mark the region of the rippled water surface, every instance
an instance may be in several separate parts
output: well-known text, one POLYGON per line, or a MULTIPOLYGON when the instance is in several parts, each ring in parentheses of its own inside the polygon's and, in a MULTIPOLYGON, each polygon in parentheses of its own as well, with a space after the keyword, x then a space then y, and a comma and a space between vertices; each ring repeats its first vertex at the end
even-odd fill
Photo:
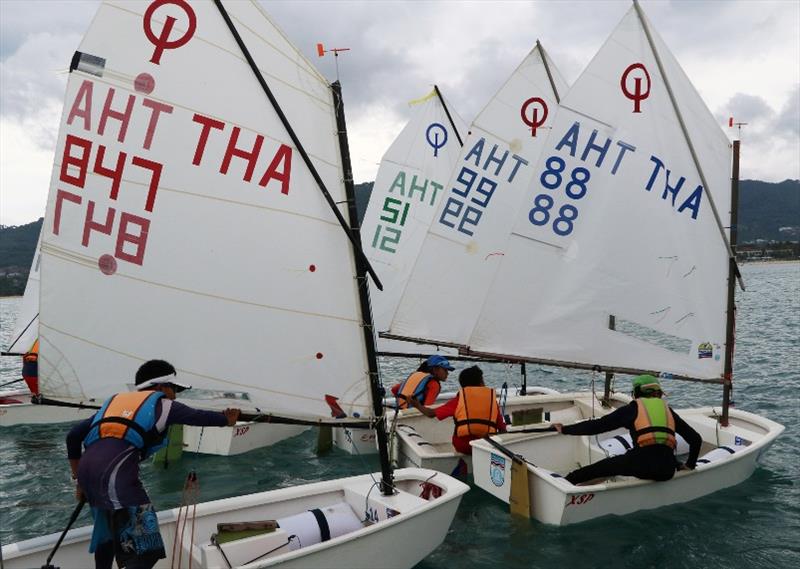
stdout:
MULTIPOLYGON (((711 567, 786 568, 800 566, 800 419, 800 263, 746 265, 742 268, 748 291, 737 293, 738 311, 734 401, 739 408, 764 415, 787 426, 749 481, 692 502, 621 517, 609 517, 559 529, 509 517, 506 506, 476 487, 465 496, 444 544, 417 567, 422 568, 475 568, 496 566, 551 569, 589 567, 640 568, 711 567)), ((186 470, 196 468, 201 478, 201 497, 204 501, 379 469, 376 458, 351 456, 337 450, 322 458, 314 455, 315 433, 308 432, 272 447, 229 458, 188 454, 167 470, 146 466, 143 475, 154 503, 160 508, 178 506, 186 470)), ((65 426, 0 428, 0 541, 7 543, 62 529, 74 506, 64 447, 65 426)), ((549 368, 529 369, 529 383, 564 390, 591 388, 592 374, 549 368)), ((674 382, 668 386, 671 403, 677 408, 720 403, 721 388, 674 382)), ((6 345, 19 303, 19 299, 0 299, 2 346, 6 345)), ((484 365, 489 381, 494 385, 518 383, 518 370, 500 365, 484 365)), ((400 360, 382 361, 383 380, 388 386, 409 371, 409 364, 400 360)), ((19 358, 0 358, 0 383, 19 377, 19 358)))

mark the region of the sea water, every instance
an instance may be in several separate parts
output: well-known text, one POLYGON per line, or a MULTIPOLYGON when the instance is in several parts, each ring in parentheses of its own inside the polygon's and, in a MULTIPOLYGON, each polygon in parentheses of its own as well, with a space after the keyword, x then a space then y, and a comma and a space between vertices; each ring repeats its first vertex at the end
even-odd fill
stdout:
MULTIPOLYGON (((475 486, 464 498, 444 543, 417 567, 426 569, 499 567, 556 569, 590 567, 639 568, 792 568, 800 566, 800 361, 800 263, 743 265, 742 270, 747 290, 736 292, 738 301, 734 396, 736 406, 784 424, 786 429, 748 481, 694 501, 619 517, 611 516, 567 527, 554 527, 510 517, 506 506, 475 486)), ((231 457, 185 454, 182 460, 166 469, 149 465, 143 467, 143 480, 157 509, 179 506, 185 476, 192 468, 198 473, 203 501, 379 470, 376 456, 352 456, 337 450, 319 458, 315 454, 316 433, 312 431, 270 447, 231 457)), ((62 530, 75 504, 64 445, 67 425, 0 428, 0 542, 9 543, 62 530)), ((528 365, 528 383, 562 390, 602 389, 603 375, 528 365)), ((721 386, 665 381, 670 403, 677 408, 721 403, 721 386)), ((489 384, 519 385, 518 367, 482 363, 489 384)), ((383 381, 387 386, 403 378, 417 363, 387 358, 381 362, 383 381)), ((2 346, 6 346, 21 299, 0 299, 2 346)), ((0 383, 20 377, 19 358, 0 358, 0 383)), ((86 512, 77 525, 89 524, 86 512)), ((627 384, 619 384, 619 391, 628 391, 627 384)), ((167 345, 161 357, 170 358, 167 345)))

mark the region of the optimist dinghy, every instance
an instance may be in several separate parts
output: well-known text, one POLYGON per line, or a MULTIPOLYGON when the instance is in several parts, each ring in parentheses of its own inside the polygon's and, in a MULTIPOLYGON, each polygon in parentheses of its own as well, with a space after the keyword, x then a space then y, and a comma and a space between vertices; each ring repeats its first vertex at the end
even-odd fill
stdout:
MULTIPOLYGON (((124 1, 103 2, 72 61, 43 233, 40 320, 40 377, 50 385, 49 399, 77 397, 85 380, 100 384, 98 400, 121 390, 143 360, 164 356, 177 366, 181 381, 202 389, 247 391, 252 406, 243 409, 266 420, 376 429, 382 472, 197 504, 196 514, 179 526, 177 510, 159 513, 168 552, 175 545, 176 557, 157 564, 202 567, 372 567, 379 556, 387 566, 413 567, 442 542, 467 486, 441 473, 418 469, 390 469, 367 287, 369 267, 360 246, 341 91, 337 82, 331 86, 271 21, 257 2, 124 1), (259 536, 223 536, 226 525, 237 522, 259 528, 259 536)), ((2 558, 8 568, 41 566, 58 538, 56 534, 2 547, 2 558)), ((93 566, 88 550, 90 527, 71 530, 52 562, 63 568, 93 566)))
POLYGON ((498 498, 529 507, 530 515, 548 524, 569 524, 609 514, 621 514, 691 500, 745 480, 784 427, 765 418, 729 407, 733 372, 735 290, 738 272, 732 247, 736 244, 739 141, 731 144, 660 37, 653 30, 636 1, 562 102, 536 169, 539 174, 526 200, 529 207, 516 218, 499 271, 469 346, 476 354, 513 355, 528 361, 627 374, 648 374, 724 386, 721 406, 676 411, 701 434, 704 444, 697 468, 665 482, 617 479, 590 486, 572 486, 562 477, 571 470, 605 457, 612 447, 596 437, 567 437, 553 434, 495 436, 505 452, 487 441, 473 442, 475 483, 498 498), (517 487, 530 494, 509 497, 510 480, 502 474, 512 460, 523 465, 517 487))

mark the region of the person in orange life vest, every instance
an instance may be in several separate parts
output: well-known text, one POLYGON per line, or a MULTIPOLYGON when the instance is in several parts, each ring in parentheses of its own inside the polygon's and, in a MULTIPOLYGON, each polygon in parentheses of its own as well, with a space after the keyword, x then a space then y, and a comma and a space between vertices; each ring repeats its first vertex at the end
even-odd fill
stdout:
POLYGON ((452 443, 456 451, 465 454, 472 454, 472 449, 469 442, 487 435, 506 431, 506 424, 500 411, 494 389, 485 386, 482 371, 478 366, 473 366, 460 371, 459 380, 461 387, 457 396, 434 410, 422 404, 416 398, 407 398, 408 402, 427 417, 442 420, 449 417, 453 417, 455 426, 452 443))
POLYGON ((675 413, 662 398, 663 392, 657 379, 650 375, 640 375, 633 380, 633 402, 603 417, 570 425, 552 424, 558 432, 567 435, 593 435, 625 427, 630 431, 633 447, 624 454, 607 458, 570 472, 566 477, 567 481, 576 485, 590 480, 603 479, 618 475, 631 476, 648 480, 662 481, 671 480, 676 470, 695 469, 702 441, 701 436, 675 413), (681 435, 691 447, 685 464, 679 463, 675 457, 676 433, 681 435))
POLYGON ((22 356, 23 361, 22 370, 22 377, 32 394, 37 396, 39 393, 38 382, 38 356, 39 340, 37 339, 29 351, 22 356))
POLYGON ((118 394, 108 399, 94 416, 76 424, 67 435, 67 452, 73 479, 77 479, 76 498, 89 500, 94 520, 94 529, 89 551, 95 553, 95 568, 111 569, 115 557, 119 566, 128 569, 149 569, 165 556, 164 544, 159 531, 156 513, 139 477, 139 463, 165 445, 167 429, 172 424, 203 426, 233 426, 241 411, 228 408, 225 412, 197 410, 175 401, 176 393, 189 388, 175 380, 176 369, 164 360, 150 360, 141 366, 135 376, 136 391, 118 394))
POLYGON ((408 405, 405 398, 412 397, 418 400, 424 405, 432 405, 440 393, 441 387, 440 383, 446 380, 450 371, 455 370, 446 358, 440 355, 433 355, 420 365, 417 371, 413 373, 401 383, 392 386, 391 391, 397 398, 398 409, 406 409, 408 405))

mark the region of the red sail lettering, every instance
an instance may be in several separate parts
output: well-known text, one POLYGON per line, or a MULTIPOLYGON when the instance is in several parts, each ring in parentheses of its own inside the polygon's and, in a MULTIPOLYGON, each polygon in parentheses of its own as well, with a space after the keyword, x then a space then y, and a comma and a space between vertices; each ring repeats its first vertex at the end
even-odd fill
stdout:
POLYGON ((142 105, 151 109, 151 114, 143 146, 144 149, 150 149, 157 125, 162 112, 169 114, 171 114, 173 110, 172 106, 149 99, 143 99, 142 105))
POLYGON ((132 164, 151 171, 152 175, 151 176, 145 208, 146 211, 152 212, 158 188, 163 167, 163 164, 138 157, 133 157, 132 164))
POLYGON ((270 180, 276 180, 281 182, 281 192, 286 195, 289 193, 291 169, 292 151, 291 147, 282 144, 276 153, 272 161, 258 184, 263 187, 267 186, 270 180), (280 172, 278 168, 282 163, 282 168, 280 172))
POLYGON ((66 137, 59 179, 64 182, 80 188, 84 187, 91 150, 92 142, 74 135, 67 135, 66 137), (82 149, 82 153, 79 157, 72 154, 72 149, 74 146, 82 149), (78 167, 78 171, 77 175, 71 175, 68 170, 70 166, 78 167))
POLYGON ((84 80, 79 88, 74 101, 67 118, 67 124, 71 125, 73 121, 76 117, 83 119, 83 129, 89 131, 91 128, 91 112, 93 85, 92 81, 84 80))
POLYGON ((111 191, 109 197, 113 200, 117 199, 123 172, 125 160, 128 154, 120 152, 118 156, 116 165, 113 169, 105 167, 103 163, 105 155, 106 147, 102 145, 98 145, 97 155, 95 161, 94 168, 94 172, 102 176, 110 178, 112 181, 111 191))
POLYGON ((115 256, 120 259, 141 266, 143 261, 149 228, 150 220, 131 214, 123 212, 120 219, 120 223, 116 245, 115 256), (135 246, 135 252, 132 254, 125 252, 124 247, 127 242, 135 246), (134 234, 129 232, 128 225, 139 225, 139 234, 134 234))
POLYGON ((91 231, 98 231, 109 236, 112 231, 115 213, 115 208, 108 208, 105 223, 99 223, 94 220, 94 216, 95 202, 89 199, 85 220, 82 242, 83 246, 88 246, 91 231))
POLYGON ((211 128, 223 130, 225 126, 225 123, 196 113, 193 118, 193 121, 203 125, 203 127, 199 137, 192 163, 194 165, 199 165, 201 161, 209 135, 211 128))
POLYGON ((98 131, 101 136, 104 133, 108 118, 118 119, 121 123, 117 139, 120 143, 124 142, 125 137, 133 109, 135 99, 135 95, 129 95, 126 107, 124 111, 116 111, 111 109, 111 105, 114 97, 115 92, 115 88, 109 88, 101 116, 98 131))
POLYGON ((240 127, 234 127, 232 132, 220 170, 220 174, 227 174, 232 157, 235 156, 243 159, 247 161, 247 167, 243 179, 248 182, 251 181, 256 164, 264 139, 263 135, 257 134, 252 150, 250 151, 243 150, 236 147, 239 135, 241 131, 240 127))
POLYGON ((82 196, 77 195, 58 188, 55 204, 53 231, 54 235, 59 235, 62 206, 64 200, 78 204, 82 204, 82 196))

